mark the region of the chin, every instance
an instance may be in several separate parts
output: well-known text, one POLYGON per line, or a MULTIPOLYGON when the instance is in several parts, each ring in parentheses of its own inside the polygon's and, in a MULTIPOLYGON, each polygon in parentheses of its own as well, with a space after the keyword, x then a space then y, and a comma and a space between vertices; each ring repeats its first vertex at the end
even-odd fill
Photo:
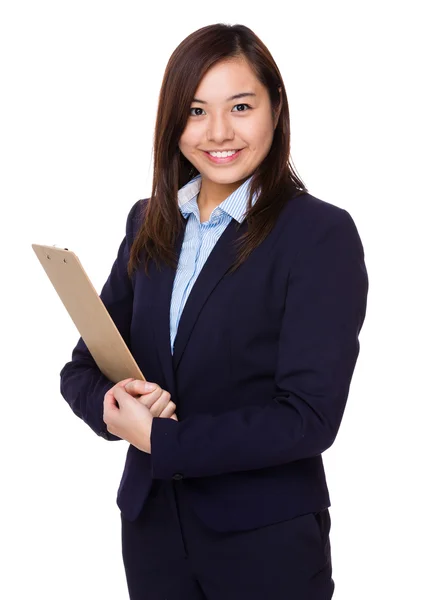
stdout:
POLYGON ((212 168, 207 166, 200 171, 204 174, 210 179, 227 182, 232 181, 236 181, 242 177, 247 174, 247 169, 235 167, 219 166, 212 168))
POLYGON ((203 171, 201 174, 202 178, 206 178, 214 183, 225 184, 232 184, 238 181, 243 178, 240 173, 239 175, 233 174, 227 174, 229 173, 219 175, 214 173, 208 173, 203 171))

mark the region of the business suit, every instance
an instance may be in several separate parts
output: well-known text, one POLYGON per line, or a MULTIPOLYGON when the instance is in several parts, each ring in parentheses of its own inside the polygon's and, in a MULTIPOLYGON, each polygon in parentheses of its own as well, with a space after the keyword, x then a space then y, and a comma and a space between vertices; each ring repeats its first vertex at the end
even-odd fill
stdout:
MULTIPOLYGON (((169 391, 177 407, 178 421, 154 418, 152 425, 150 456, 130 445, 116 501, 126 526, 142 517, 142 509, 149 502, 152 483, 160 498, 172 491, 192 507, 192 517, 210 531, 228 535, 280 523, 302 527, 304 521, 316 536, 314 515, 327 515, 330 502, 321 453, 331 446, 339 430, 359 349, 358 335, 365 317, 368 281, 362 244, 353 220, 347 212, 307 193, 293 197, 281 212, 273 231, 236 272, 227 274, 235 255, 232 242, 246 230, 246 221, 237 229, 235 221, 230 222, 207 260, 189 296, 179 324, 173 357, 171 353, 168 316, 175 271, 166 266, 160 273, 152 262, 150 279, 138 270, 131 281, 126 272, 129 249, 148 200, 135 203, 128 216, 125 236, 101 297, 146 377, 169 391)), ((72 408, 97 434, 109 440, 119 439, 109 433, 102 419, 103 394, 113 385, 98 370, 81 339, 61 373, 61 392, 72 408)), ((182 233, 176 244, 179 253, 183 239, 182 233)))

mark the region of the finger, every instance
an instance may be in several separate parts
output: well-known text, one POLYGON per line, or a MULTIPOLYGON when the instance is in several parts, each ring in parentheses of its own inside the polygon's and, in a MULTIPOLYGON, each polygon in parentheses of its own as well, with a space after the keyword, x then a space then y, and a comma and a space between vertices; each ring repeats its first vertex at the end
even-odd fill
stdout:
MULTIPOLYGON (((135 399, 139 402, 145 406, 150 409, 162 395, 165 392, 160 388, 149 394, 139 395, 134 396, 135 399)), ((166 403, 161 407, 163 408, 166 404, 166 403)))
POLYGON ((148 394, 139 395, 134 397, 149 409, 159 401, 161 410, 165 407, 169 400, 170 396, 166 391, 159 387, 156 390, 148 394))
POLYGON ((122 380, 114 385, 113 387, 108 390, 104 396, 103 406, 104 414, 106 410, 107 411, 119 411, 119 406, 118 402, 115 397, 115 390, 118 388, 123 388, 125 384, 135 379, 133 378, 127 378, 122 380))
POLYGON ((171 417, 171 415, 175 413, 176 407, 173 401, 171 400, 164 405, 166 406, 159 406, 157 401, 150 410, 153 415, 157 417, 171 417))
POLYGON ((147 394, 154 391, 160 387, 158 384, 137 379, 126 384, 126 388, 129 393, 136 394, 147 394))
POLYGON ((114 397, 118 402, 122 402, 126 401, 127 402, 128 400, 133 401, 133 397, 128 393, 126 391, 124 387, 115 386, 112 391, 112 393, 114 397))
POLYGON ((135 380, 133 379, 135 378, 131 377, 120 381, 115 384, 116 386, 123 387, 128 383, 135 380))
POLYGON ((156 416, 160 416, 161 412, 167 407, 170 402, 174 408, 175 404, 171 400, 171 396, 167 391, 163 391, 160 397, 150 406, 150 412, 156 416))
POLYGON ((174 413, 170 418, 174 420, 178 421, 177 415, 174 413))
POLYGON ((119 410, 118 405, 114 396, 112 389, 105 394, 103 404, 103 413, 108 412, 117 411, 119 410))

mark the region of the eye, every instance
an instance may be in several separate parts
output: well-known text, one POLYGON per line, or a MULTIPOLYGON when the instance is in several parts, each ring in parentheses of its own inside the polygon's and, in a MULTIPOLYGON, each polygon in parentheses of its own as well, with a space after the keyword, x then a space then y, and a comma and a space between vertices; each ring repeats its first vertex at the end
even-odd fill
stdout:
POLYGON ((238 104, 233 108, 238 107, 247 107, 247 109, 245 110, 243 109, 239 111, 235 111, 238 112, 245 112, 249 109, 251 109, 251 106, 247 104, 238 104))
MULTIPOLYGON (((190 108, 190 110, 191 111, 199 111, 204 110, 199 107, 194 107, 190 108)), ((202 115, 195 113, 197 114, 193 114, 190 112, 190 115, 193 116, 200 116, 202 115)))
MULTIPOLYGON (((235 112, 247 112, 247 110, 251 109, 251 106, 247 104, 241 103, 243 104, 238 104, 234 106, 234 108, 239 107, 244 107, 240 110, 236 110, 235 112), (246 107, 246 109, 243 108, 246 107)), ((198 107, 193 107, 191 108, 190 109, 190 116, 202 116, 202 113, 192 112, 193 111, 202 111, 204 112, 202 108, 198 107)))

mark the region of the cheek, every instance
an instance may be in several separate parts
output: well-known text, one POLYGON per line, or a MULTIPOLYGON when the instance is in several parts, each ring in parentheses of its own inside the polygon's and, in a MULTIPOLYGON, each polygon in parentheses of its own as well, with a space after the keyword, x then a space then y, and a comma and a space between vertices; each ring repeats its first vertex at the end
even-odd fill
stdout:
POLYGON ((258 142, 256 150, 266 154, 272 144, 274 131, 272 126, 270 125, 260 131, 259 136, 256 140, 258 142))
POLYGON ((262 152, 271 146, 274 131, 271 123, 267 121, 264 121, 244 129, 242 133, 243 134, 243 138, 252 150, 258 152, 262 152))
POLYGON ((184 153, 187 148, 187 138, 183 132, 183 134, 179 140, 179 144, 178 144, 181 151, 182 152, 184 153))
POLYGON ((183 147, 187 151, 193 150, 200 142, 200 137, 199 133, 198 128, 191 127, 187 126, 184 131, 180 138, 179 145, 180 148, 183 152, 183 147))

